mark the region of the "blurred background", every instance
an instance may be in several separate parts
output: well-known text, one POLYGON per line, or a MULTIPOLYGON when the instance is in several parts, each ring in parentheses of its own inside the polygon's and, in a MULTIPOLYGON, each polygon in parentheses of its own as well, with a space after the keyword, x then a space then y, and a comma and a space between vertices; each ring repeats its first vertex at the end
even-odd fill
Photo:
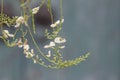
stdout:
MULTIPOLYGON (((66 47, 63 51, 64 55, 63 56, 67 59, 72 59, 81 55, 86 54, 84 53, 89 52, 92 54, 87 58, 88 59, 77 66, 73 66, 65 69, 56 70, 43 68, 43 67, 33 63, 31 60, 25 58, 25 57, 22 52, 23 51, 16 48, 9 48, 4 45, 2 40, 0 40, 0 80, 120 80, 120 0, 63 0, 63 13, 65 20, 64 25, 63 23, 63 28, 60 34, 66 38, 67 40, 66 47)), ((46 6, 43 6, 41 10, 40 9, 41 14, 38 14, 35 19, 37 27, 37 30, 38 36, 35 36, 36 39, 39 45, 39 46, 43 46, 47 41, 44 37, 43 35, 43 31, 45 28, 49 29, 49 24, 51 24, 49 13, 47 11, 46 6)), ((19 7, 20 3, 20 0, 4 0, 4 12, 10 16, 14 16, 15 15, 19 16, 20 15, 20 11, 19 7)), ((53 11, 54 19, 55 20, 59 19, 59 10, 58 6, 59 0, 52 0, 53 11)), ((31 8, 37 5, 39 5, 40 0, 32 0, 31 4, 31 8)))

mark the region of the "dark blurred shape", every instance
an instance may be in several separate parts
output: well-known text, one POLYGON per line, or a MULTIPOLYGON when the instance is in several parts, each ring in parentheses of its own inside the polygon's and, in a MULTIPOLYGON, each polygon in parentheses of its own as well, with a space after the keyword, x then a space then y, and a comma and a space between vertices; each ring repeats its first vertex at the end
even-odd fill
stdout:
MULTIPOLYGON (((12 5, 7 3, 7 4, 3 6, 3 13, 7 14, 10 18, 11 17, 14 15, 14 11, 12 5)), ((0 14, 1 12, 1 4, 0 6, 0 14)))
MULTIPOLYGON (((51 17, 50 12, 49 12, 46 4, 43 4, 40 9, 38 13, 34 15, 35 23, 37 25, 36 28, 37 35, 36 36, 36 40, 38 40, 38 43, 42 43, 41 44, 46 42, 47 41, 49 40, 45 37, 44 32, 46 28, 50 30, 51 30, 50 25, 52 24, 52 20, 51 17)), ((53 22, 57 16, 55 15, 56 11, 55 13, 55 7, 54 10, 52 6, 52 12, 53 22)), ((38 5, 39 5, 39 4, 38 3, 38 5)))
MULTIPOLYGON (((42 26, 40 27, 44 26, 44 28, 49 28, 49 26, 52 22, 51 18, 50 13, 48 10, 46 5, 45 4, 40 8, 39 12, 35 15, 35 23, 36 23, 40 25, 42 26)), ((54 17, 54 11, 52 9, 53 21, 54 19, 55 15, 54 17)))

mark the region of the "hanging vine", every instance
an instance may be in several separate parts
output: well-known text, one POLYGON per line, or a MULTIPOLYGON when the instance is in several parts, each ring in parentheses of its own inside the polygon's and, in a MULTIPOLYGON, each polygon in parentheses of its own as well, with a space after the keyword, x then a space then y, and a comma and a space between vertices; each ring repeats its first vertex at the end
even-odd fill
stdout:
POLYGON ((19 16, 15 16, 11 18, 4 13, 3 14, 3 9, 4 5, 3 4, 3 0, 1 0, 1 5, 0 22, 0 27, 2 34, 0 37, 8 47, 17 47, 22 49, 24 54, 26 58, 31 59, 36 65, 36 63, 47 68, 53 68, 57 69, 64 68, 79 64, 79 63, 83 61, 88 57, 90 53, 86 53, 86 54, 76 58, 72 60, 67 60, 63 59, 61 50, 65 48, 65 46, 64 44, 67 40, 59 35, 59 31, 60 32, 62 28, 62 24, 64 23, 64 18, 62 12, 62 0, 60 0, 60 19, 54 22, 53 19, 52 11, 51 6, 51 0, 43 0, 41 1, 39 6, 35 6, 37 7, 31 9, 28 4, 29 4, 31 0, 25 0, 27 1, 22 0, 21 3, 20 8, 21 6, 21 15, 19 16), (34 20, 34 15, 36 15, 39 11, 41 7, 44 4, 46 4, 51 17, 52 24, 50 26, 51 30, 50 32, 47 28, 45 31, 45 34, 46 38, 50 41, 48 45, 47 43, 44 47, 48 52, 46 55, 39 47, 33 35, 37 35, 36 32, 36 26, 34 20), (34 49, 32 49, 26 36, 28 34, 29 34, 33 42, 33 44, 37 50, 39 52, 35 53, 34 49), (5 25, 10 28, 13 27, 15 28, 15 32, 10 33, 9 30, 7 30, 3 28, 4 26, 2 25, 5 25), (28 21, 29 20, 31 20, 32 24, 31 26, 28 21), (21 35, 19 36, 16 34, 21 33, 21 35), (24 31, 23 29, 24 27, 24 31))

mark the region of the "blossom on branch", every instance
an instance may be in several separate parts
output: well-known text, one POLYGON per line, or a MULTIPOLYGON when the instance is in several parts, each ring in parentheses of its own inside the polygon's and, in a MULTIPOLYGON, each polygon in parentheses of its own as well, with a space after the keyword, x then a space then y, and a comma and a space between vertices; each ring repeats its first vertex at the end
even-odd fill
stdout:
POLYGON ((56 43, 65 43, 66 41, 66 39, 65 38, 57 37, 54 39, 55 44, 56 43))
POLYGON ((51 51, 49 49, 47 56, 46 54, 47 57, 51 57, 51 51))
POLYGON ((34 14, 38 13, 38 12, 40 8, 41 7, 36 7, 32 9, 32 14, 34 14))
POLYGON ((49 45, 45 45, 44 48, 50 48, 55 46, 55 43, 51 41, 49 45))
POLYGON ((14 37, 14 35, 12 34, 10 34, 8 30, 3 30, 3 37, 7 38, 10 37, 14 37))
POLYGON ((55 23, 50 25, 50 27, 54 28, 55 27, 64 22, 64 19, 60 19, 62 20, 57 20, 55 23))
POLYGON ((15 28, 18 28, 21 24, 25 24, 25 26, 28 26, 27 22, 28 16, 26 15, 27 16, 22 17, 24 16, 21 16, 17 18, 15 28))

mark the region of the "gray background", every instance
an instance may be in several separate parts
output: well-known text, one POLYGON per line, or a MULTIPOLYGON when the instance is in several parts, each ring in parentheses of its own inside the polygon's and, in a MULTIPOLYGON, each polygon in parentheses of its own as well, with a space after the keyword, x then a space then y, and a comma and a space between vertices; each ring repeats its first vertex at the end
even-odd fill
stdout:
MULTIPOLYGON (((77 66, 75 66, 68 68, 60 70, 53 70, 44 68, 36 64, 35 64, 30 60, 26 59, 22 53, 22 51, 17 48, 9 48, 5 46, 1 41, 0 46, 0 80, 120 80, 120 57, 120 27, 120 0, 64 0, 63 3, 63 12, 65 20, 65 22, 63 25, 63 29, 61 33, 62 36, 66 37, 67 40, 66 47, 63 51, 64 53, 64 57, 68 59, 71 59, 84 54, 89 51, 91 54, 88 59, 77 66)), ((18 12, 17 15, 19 15, 19 11, 18 4, 19 6, 18 0, 4 0, 5 4, 9 3, 13 5, 14 11, 14 12, 18 12)), ((57 7, 57 2, 54 2, 57 0, 53 0, 53 5, 57 7)), ((42 44, 39 45, 42 46, 42 44)))

